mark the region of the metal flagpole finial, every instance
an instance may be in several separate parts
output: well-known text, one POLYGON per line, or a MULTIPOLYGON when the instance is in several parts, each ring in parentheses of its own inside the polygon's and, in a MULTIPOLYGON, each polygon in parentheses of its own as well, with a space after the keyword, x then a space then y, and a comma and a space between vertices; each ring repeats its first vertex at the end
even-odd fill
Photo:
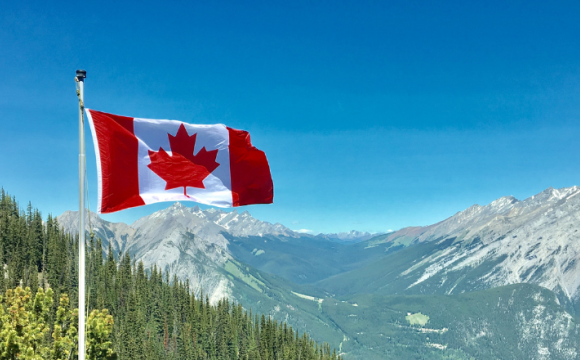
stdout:
POLYGON ((86 77, 86 70, 82 70, 78 69, 80 70, 76 70, 76 77, 78 80, 79 81, 84 81, 84 80, 86 77))

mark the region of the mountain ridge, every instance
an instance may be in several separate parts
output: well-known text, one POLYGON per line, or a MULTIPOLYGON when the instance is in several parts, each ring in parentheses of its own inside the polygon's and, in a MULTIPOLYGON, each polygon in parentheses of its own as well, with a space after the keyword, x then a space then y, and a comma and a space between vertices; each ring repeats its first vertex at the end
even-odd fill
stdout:
MULTIPOLYGON (((415 281, 408 285, 411 289, 434 275, 456 271, 475 266, 483 259, 492 260, 506 255, 508 261, 502 260, 505 269, 496 266, 481 280, 491 287, 520 282, 530 282, 564 294, 570 301, 580 297, 580 262, 575 260, 580 254, 579 228, 575 225, 580 216, 580 187, 574 186, 567 188, 555 189, 551 187, 524 200, 519 200, 512 196, 501 197, 486 205, 474 205, 438 223, 421 227, 409 227, 393 232, 377 235, 363 241, 341 241, 334 245, 328 245, 324 251, 337 254, 345 252, 344 243, 350 250, 357 249, 363 261, 377 258, 367 254, 382 247, 385 253, 396 247, 454 238, 454 243, 461 242, 464 246, 450 247, 443 252, 429 258, 422 260, 422 264, 430 264, 415 281), (553 264, 543 264, 542 259, 552 255, 553 264), (548 268, 551 274, 540 275, 540 267, 548 268), (518 250, 509 251, 517 243, 518 250), (539 235, 532 240, 531 234, 539 235)), ((274 249, 268 238, 281 244, 290 240, 295 243, 286 245, 287 250, 295 244, 324 239, 328 240, 328 236, 315 236, 296 233, 279 223, 273 224, 255 219, 246 211, 240 213, 236 211, 228 212, 212 209, 202 210, 197 206, 188 208, 178 202, 169 207, 137 220, 131 225, 107 222, 92 214, 93 227, 103 239, 104 247, 110 242, 116 252, 128 251, 139 259, 145 257, 147 266, 159 262, 159 267, 175 269, 169 260, 176 262, 177 251, 164 259, 153 251, 153 245, 168 249, 169 243, 179 244, 168 240, 190 232, 197 238, 197 252, 206 252, 211 260, 220 266, 228 260, 228 256, 242 254, 229 252, 231 239, 247 239, 237 245, 250 241, 256 247, 244 249, 246 261, 259 268, 274 249), (154 253, 146 256, 147 250, 154 253)), ((68 231, 75 232, 78 222, 75 212, 66 212, 57 219, 68 231)), ((420 266, 415 264, 400 275, 416 273, 420 266)), ((351 231, 344 236, 369 236, 369 233, 351 231)), ((340 265, 335 271, 357 271, 340 265)), ((349 258, 343 255, 341 263, 348 264, 349 258)), ((299 278, 289 278, 293 281, 302 282, 299 278)), ((293 262, 301 255, 296 253, 293 262)), ((286 275, 273 270, 276 275, 286 275)))
MULTIPOLYGON (((580 277, 579 270, 580 241, 577 224, 580 219, 580 191, 578 187, 557 189, 550 188, 522 201, 511 196, 501 197, 486 205, 474 205, 438 223, 421 227, 407 227, 394 232, 376 235, 366 240, 347 242, 332 240, 324 236, 299 234, 280 224, 270 224, 253 218, 246 212, 225 212, 221 210, 190 208, 177 204, 138 220, 132 224, 110 223, 91 215, 94 232, 119 253, 129 252, 136 261, 142 260, 146 267, 155 265, 183 280, 189 279, 194 291, 208 294, 212 302, 225 296, 278 318, 287 319, 301 329, 324 335, 351 358, 380 359, 387 355, 405 359, 440 358, 470 359, 474 356, 484 359, 504 358, 557 359, 578 359, 580 343, 574 340, 580 330, 577 319, 572 314, 578 314, 580 277), (418 328, 406 325, 405 312, 427 314, 433 323, 418 328), (443 309, 447 317, 456 315, 453 306, 465 303, 472 304, 457 315, 457 325, 438 314, 443 309), (562 345, 554 344, 547 332, 558 330, 566 340, 562 345), (502 345, 504 331, 515 334, 508 345, 502 345), (498 314, 490 300, 500 304, 504 315, 498 314), (544 326, 539 320, 543 313, 549 318, 544 326), (495 343, 490 353, 485 344, 495 343), (385 341, 384 333, 396 340, 385 341), (532 349, 518 348, 520 342, 532 349), (469 335, 464 339, 460 336, 465 330, 469 335), (377 312, 376 306, 389 308, 377 312), (398 343, 409 341, 402 348, 398 343)), ((58 219, 65 228, 77 226, 76 213, 68 212, 58 219)))
POLYGON ((518 283, 528 283, 541 286, 557 293, 561 301, 571 303, 577 313, 580 309, 580 200, 580 188, 575 186, 561 189, 550 188, 538 194, 521 201, 511 197, 504 197, 484 206, 475 205, 441 222, 422 228, 404 229, 374 241, 380 243, 394 243, 402 238, 415 245, 367 266, 338 275, 317 284, 331 293, 342 294, 364 292, 410 294, 426 293, 437 294, 450 294, 491 288, 518 283), (368 272, 377 275, 372 279, 368 279, 368 272))

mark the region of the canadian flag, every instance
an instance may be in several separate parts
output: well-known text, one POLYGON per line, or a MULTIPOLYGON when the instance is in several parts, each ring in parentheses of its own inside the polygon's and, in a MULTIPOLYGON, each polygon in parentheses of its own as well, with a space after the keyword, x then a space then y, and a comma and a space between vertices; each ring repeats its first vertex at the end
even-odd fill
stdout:
POLYGON ((133 207, 164 201, 192 201, 222 207, 234 207, 253 204, 268 204, 273 202, 273 183, 265 153, 252 146, 248 132, 227 127, 221 124, 213 125, 197 125, 171 120, 158 120, 127 117, 86 109, 87 115, 92 132, 97 161, 98 181, 98 213, 110 213, 133 207))

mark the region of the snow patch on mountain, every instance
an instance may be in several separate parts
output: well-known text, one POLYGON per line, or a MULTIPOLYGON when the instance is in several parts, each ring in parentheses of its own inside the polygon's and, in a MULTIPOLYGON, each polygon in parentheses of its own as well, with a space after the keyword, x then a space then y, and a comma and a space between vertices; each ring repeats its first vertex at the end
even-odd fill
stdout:
MULTIPOLYGON (((157 267, 183 281, 189 280, 190 286, 198 294, 202 291, 215 301, 225 296, 232 297, 233 284, 223 273, 222 269, 227 261, 233 257, 228 250, 228 236, 242 237, 255 236, 261 237, 270 235, 295 238, 301 236, 280 224, 273 224, 255 219, 246 211, 239 213, 235 211, 227 212, 215 209, 201 210, 198 206, 190 208, 176 202, 172 206, 139 219, 131 225, 107 222, 94 213, 90 214, 91 225, 94 229, 95 235, 102 239, 105 251, 110 244, 115 254, 128 252, 136 261, 143 261, 145 268, 157 267)), ((57 219, 67 232, 78 233, 78 212, 67 211, 57 219)), ((88 213, 85 229, 89 230, 88 213)))
MULTIPOLYGON (((574 186, 569 188, 555 189, 551 188, 522 201, 510 196, 500 198, 484 206, 475 205, 439 223, 423 228, 415 241, 419 242, 436 240, 455 239, 452 245, 423 259, 420 263, 410 267, 400 275, 406 275, 423 268, 409 288, 416 286, 435 276, 445 277, 451 273, 477 267, 483 264, 496 264, 478 277, 478 282, 488 288, 517 283, 532 283, 563 294, 572 301, 580 300, 580 195, 580 187, 574 186)), ((451 293, 453 288, 446 292, 451 293)))
POLYGON ((376 236, 384 234, 380 232, 378 233, 374 233, 352 230, 348 232, 331 233, 327 234, 319 234, 318 237, 326 238, 327 239, 333 241, 347 243, 354 243, 364 241, 376 236))

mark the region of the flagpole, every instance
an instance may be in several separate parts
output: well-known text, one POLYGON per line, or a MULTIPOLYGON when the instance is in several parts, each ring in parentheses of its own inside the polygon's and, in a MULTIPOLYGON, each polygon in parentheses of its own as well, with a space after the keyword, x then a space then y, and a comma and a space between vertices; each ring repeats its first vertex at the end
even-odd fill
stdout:
POLYGON ((84 124, 84 81, 86 77, 86 70, 76 70, 76 80, 79 86, 78 94, 79 100, 79 280, 78 297, 79 301, 78 314, 79 323, 78 330, 78 360, 85 360, 85 269, 85 218, 84 214, 85 206, 85 147, 84 124))

